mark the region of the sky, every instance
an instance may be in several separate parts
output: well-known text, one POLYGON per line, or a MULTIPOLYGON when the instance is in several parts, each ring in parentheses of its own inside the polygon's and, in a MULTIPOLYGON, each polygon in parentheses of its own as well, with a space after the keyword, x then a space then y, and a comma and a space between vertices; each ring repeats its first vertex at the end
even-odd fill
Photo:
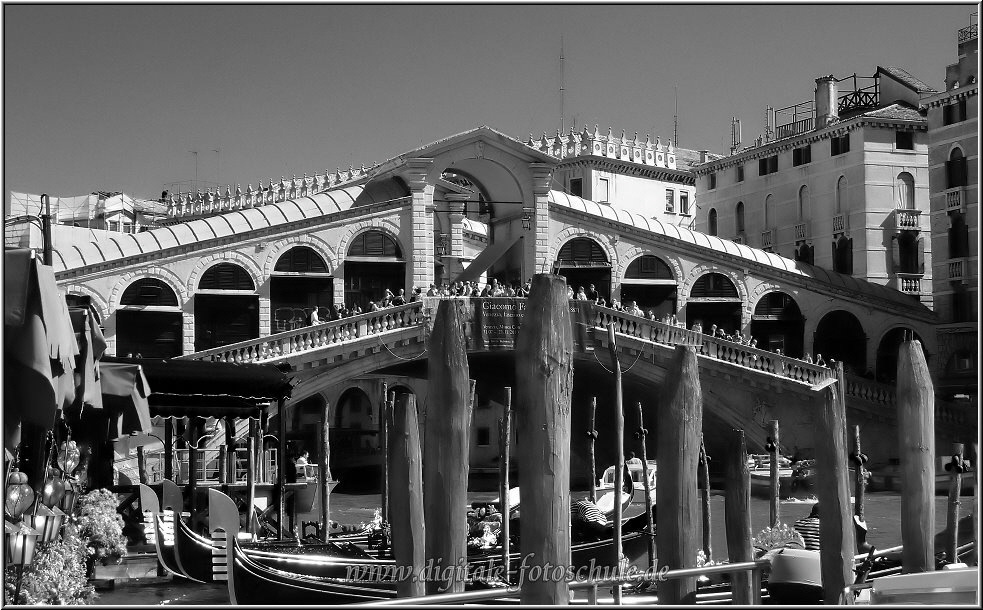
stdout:
POLYGON ((70 197, 96 191, 121 191, 138 198, 157 198, 165 187, 180 190, 180 183, 250 184, 381 162, 417 147, 484 124, 520 140, 556 131, 561 123, 561 38, 563 53, 563 127, 593 127, 672 140, 676 112, 680 147, 723 153, 729 148, 731 116, 741 118, 745 144, 762 132, 766 106, 779 108, 812 99, 817 76, 873 75, 878 65, 902 67, 934 88, 941 89, 946 65, 956 61, 956 31, 968 25, 977 4, 879 4, 573 5, 3 5, 3 116, 5 210, 11 191, 70 197))

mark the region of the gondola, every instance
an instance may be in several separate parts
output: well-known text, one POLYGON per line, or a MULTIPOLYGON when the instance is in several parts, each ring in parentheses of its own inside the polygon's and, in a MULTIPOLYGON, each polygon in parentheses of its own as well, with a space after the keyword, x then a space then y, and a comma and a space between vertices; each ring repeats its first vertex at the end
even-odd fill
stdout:
POLYGON ((152 516, 155 520, 155 543, 156 551, 159 563, 169 572, 180 577, 185 577, 179 568, 176 559, 174 542, 173 525, 165 515, 159 513, 152 516))

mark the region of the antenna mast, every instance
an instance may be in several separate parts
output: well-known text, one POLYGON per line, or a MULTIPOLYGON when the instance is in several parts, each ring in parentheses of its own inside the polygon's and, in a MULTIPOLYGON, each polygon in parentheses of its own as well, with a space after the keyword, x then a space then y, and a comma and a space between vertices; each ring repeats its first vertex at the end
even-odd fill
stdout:
POLYGON ((564 60, 563 37, 561 33, 560 71, 560 85, 559 89, 560 95, 560 133, 562 134, 564 130, 564 95, 565 91, 564 86, 564 60))
POLYGON ((674 121, 673 138, 672 142, 674 146, 678 149, 679 148, 678 135, 678 97, 677 88, 674 83, 674 121))

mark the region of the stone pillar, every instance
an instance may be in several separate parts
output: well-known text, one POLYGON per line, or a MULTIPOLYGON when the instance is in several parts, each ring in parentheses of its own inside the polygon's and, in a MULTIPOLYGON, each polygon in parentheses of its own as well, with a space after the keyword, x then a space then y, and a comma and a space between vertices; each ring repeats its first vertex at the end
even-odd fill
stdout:
POLYGON ((458 258, 464 256, 463 231, 463 219, 465 215, 465 207, 469 197, 462 195, 449 194, 446 196, 448 204, 449 230, 449 249, 446 254, 458 258))
POLYGON ((549 204, 548 200, 551 177, 554 166, 550 164, 540 163, 530 163, 529 167, 532 175, 532 189, 533 201, 527 207, 532 208, 532 230, 533 239, 524 238, 524 262, 523 269, 527 279, 538 273, 550 273, 554 261, 548 260, 550 248, 549 219, 549 204))
POLYGON ((273 333, 272 323, 271 299, 268 288, 265 295, 259 296, 259 337, 266 337, 273 333))
POLYGON ((427 181, 428 173, 432 167, 433 159, 423 158, 407 160, 407 171, 403 176, 411 192, 412 242, 407 249, 411 253, 408 260, 406 284, 407 288, 413 286, 428 287, 434 280, 434 237, 432 212, 434 186, 427 181))

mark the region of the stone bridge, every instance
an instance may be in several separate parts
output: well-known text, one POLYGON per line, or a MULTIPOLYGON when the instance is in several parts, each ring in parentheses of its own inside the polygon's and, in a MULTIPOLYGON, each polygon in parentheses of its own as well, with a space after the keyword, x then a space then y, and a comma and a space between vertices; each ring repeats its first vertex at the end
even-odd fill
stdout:
MULTIPOLYGON (((774 418, 781 422, 782 444, 790 451, 796 447, 807 454, 814 446, 815 414, 824 399, 823 389, 835 376, 831 368, 607 308, 590 305, 586 333, 588 340, 575 354, 575 374, 611 368, 606 328, 613 323, 618 351, 625 373, 625 384, 633 384, 656 401, 667 374, 676 345, 688 345, 697 349, 706 415, 707 445, 717 451, 723 430, 744 428, 751 448, 764 446, 768 422, 774 418)), ((428 299, 426 303, 412 303, 183 356, 183 358, 229 362, 288 364, 298 382, 286 408, 356 377, 409 363, 424 364, 428 348, 429 326, 437 301, 428 299)), ((848 424, 860 424, 866 453, 884 459, 897 455, 896 406, 894 388, 849 374, 846 378, 848 424)), ((962 437, 968 426, 974 426, 963 412, 940 403, 936 408, 936 434, 939 447, 962 437)), ((498 366, 513 369, 510 350, 494 350, 498 366)), ((469 357, 473 359, 491 351, 470 346, 469 357)), ((425 377, 425 368, 417 366, 417 375, 425 377)))

